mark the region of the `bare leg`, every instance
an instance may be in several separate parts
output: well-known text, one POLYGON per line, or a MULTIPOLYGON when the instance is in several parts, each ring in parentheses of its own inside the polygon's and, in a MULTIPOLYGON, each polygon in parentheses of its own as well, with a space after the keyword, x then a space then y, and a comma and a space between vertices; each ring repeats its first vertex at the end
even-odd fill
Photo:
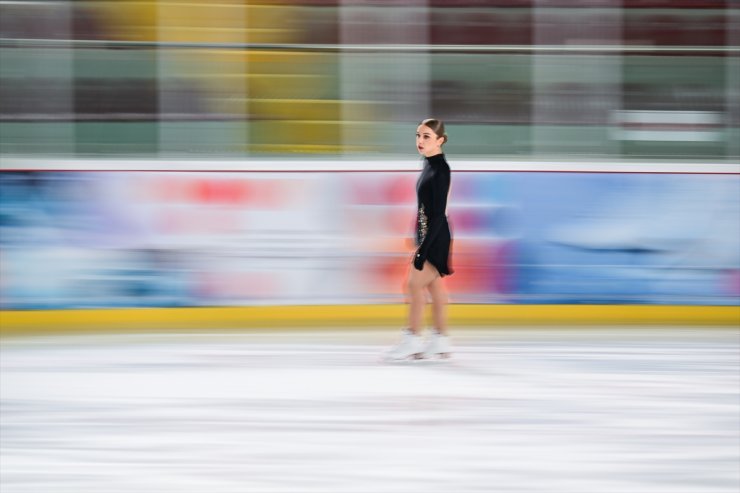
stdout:
POLYGON ((440 277, 437 271, 430 263, 425 262, 422 270, 420 271, 411 266, 407 282, 407 290, 409 298, 409 328, 415 334, 420 334, 423 322, 423 316, 425 301, 425 289, 430 286, 433 281, 440 277))
POLYGON ((433 312, 433 320, 437 331, 443 335, 447 335, 447 309, 448 299, 446 290, 441 277, 436 277, 430 284, 428 288, 432 298, 433 312))

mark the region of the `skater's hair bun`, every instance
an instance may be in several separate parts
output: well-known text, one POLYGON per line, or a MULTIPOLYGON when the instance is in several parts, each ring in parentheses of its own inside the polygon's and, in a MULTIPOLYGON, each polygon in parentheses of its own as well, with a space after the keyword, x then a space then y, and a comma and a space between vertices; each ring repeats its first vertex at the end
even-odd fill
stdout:
POLYGON ((421 125, 427 126, 429 128, 434 131, 438 138, 444 138, 442 146, 448 141, 448 137, 446 133, 444 124, 441 120, 437 119, 433 119, 429 118, 431 119, 426 119, 421 122, 421 125))

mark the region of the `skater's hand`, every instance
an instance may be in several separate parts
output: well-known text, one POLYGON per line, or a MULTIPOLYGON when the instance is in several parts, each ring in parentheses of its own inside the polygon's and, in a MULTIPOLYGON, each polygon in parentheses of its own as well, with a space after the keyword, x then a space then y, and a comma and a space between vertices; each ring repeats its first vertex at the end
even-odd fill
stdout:
POLYGON ((417 251, 415 255, 413 260, 413 264, 416 269, 420 271, 423 269, 424 261, 425 261, 421 254, 417 251))

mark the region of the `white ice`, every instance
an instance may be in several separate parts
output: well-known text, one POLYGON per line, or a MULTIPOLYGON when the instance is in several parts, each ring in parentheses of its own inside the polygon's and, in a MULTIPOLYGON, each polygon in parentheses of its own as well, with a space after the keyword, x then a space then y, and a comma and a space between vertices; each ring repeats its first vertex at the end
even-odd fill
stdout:
POLYGON ((3 340, 0 349, 0 489, 3 493, 196 492, 200 493, 351 492, 658 493, 737 493, 740 489, 740 334, 739 330, 679 327, 611 329, 593 327, 574 330, 544 329, 473 329, 455 333, 456 353, 453 360, 390 364, 378 360, 383 349, 396 341, 390 330, 304 331, 252 333, 45 337, 3 340))

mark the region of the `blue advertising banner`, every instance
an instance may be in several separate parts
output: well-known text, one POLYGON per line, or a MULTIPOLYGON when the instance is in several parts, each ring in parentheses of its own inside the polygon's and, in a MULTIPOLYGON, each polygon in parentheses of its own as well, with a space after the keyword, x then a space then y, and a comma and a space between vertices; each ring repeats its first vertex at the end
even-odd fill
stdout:
MULTIPOLYGON (((403 301, 402 283, 412 252, 416 172, 275 172, 34 172, 0 173, 0 304, 4 309, 136 306, 193 306, 216 305, 376 303, 403 301)), ((590 303, 740 305, 740 177, 736 175, 520 172, 454 172, 448 211, 454 236, 452 265, 456 273, 447 279, 453 303, 590 303)))

